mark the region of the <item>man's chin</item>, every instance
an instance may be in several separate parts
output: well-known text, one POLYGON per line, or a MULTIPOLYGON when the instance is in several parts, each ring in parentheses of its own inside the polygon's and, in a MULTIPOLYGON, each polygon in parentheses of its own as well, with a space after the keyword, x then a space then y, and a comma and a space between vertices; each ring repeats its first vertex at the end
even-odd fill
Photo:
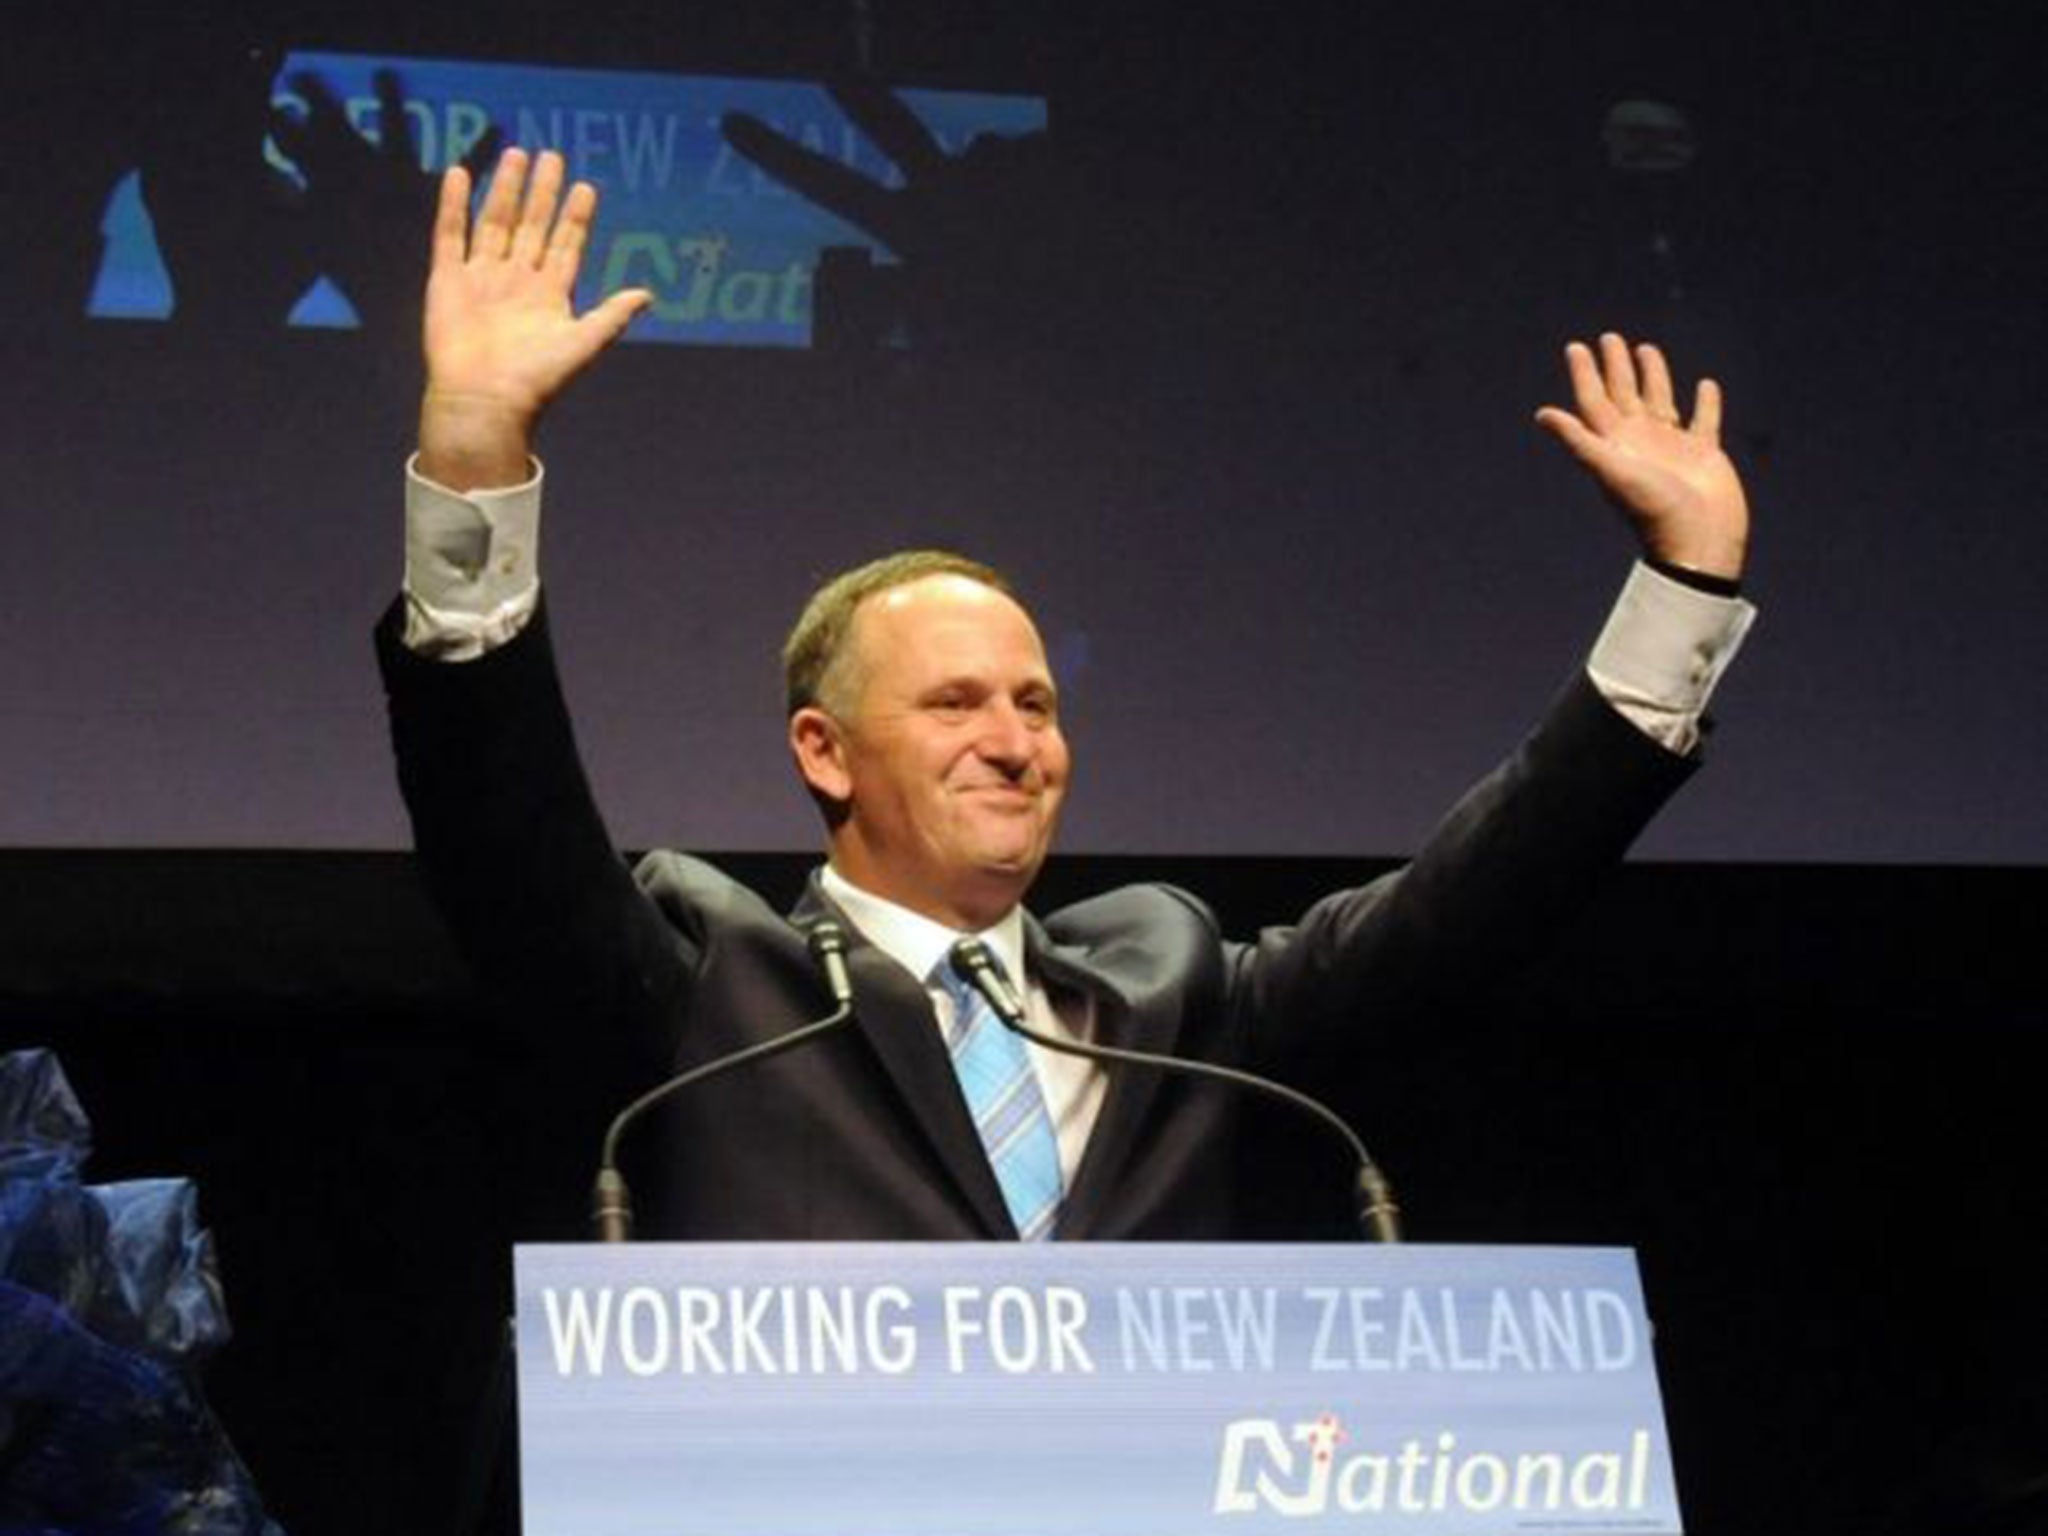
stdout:
POLYGON ((985 846, 977 850, 973 865, 984 881, 991 885, 1008 887, 1018 899, 1036 877, 1045 859, 1047 848, 1044 842, 1035 840, 1027 843, 1001 843, 985 846))
POLYGON ((1035 877, 1044 859, 1044 848, 1035 846, 1027 849, 1001 850, 986 850, 976 861, 976 867, 988 878, 996 880, 1028 882, 1035 877))

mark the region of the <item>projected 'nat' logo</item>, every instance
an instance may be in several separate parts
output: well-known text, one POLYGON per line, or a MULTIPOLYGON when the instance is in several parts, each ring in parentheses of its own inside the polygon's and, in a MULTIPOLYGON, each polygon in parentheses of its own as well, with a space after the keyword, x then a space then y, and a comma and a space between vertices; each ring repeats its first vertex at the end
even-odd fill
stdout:
POLYGON ((1618 1517, 1648 1514, 1651 1496, 1652 1440, 1648 1429, 1635 1429, 1621 1445, 1505 1452, 1463 1449, 1454 1431, 1441 1430, 1428 1443, 1419 1435, 1383 1449, 1341 1450, 1349 1438, 1339 1417, 1328 1413, 1285 1429, 1274 1419, 1241 1419, 1224 1426, 1213 1505, 1216 1515, 1275 1515, 1298 1518, 1351 1515, 1529 1513, 1618 1517))
POLYGON ((682 326, 717 321, 735 325, 761 323, 797 330, 808 324, 812 276, 806 261, 792 258, 775 269, 730 267, 731 239, 724 234, 671 236, 659 229, 623 232, 611 240, 602 271, 602 291, 609 293, 628 286, 645 286, 653 292, 652 312, 657 319, 682 326))

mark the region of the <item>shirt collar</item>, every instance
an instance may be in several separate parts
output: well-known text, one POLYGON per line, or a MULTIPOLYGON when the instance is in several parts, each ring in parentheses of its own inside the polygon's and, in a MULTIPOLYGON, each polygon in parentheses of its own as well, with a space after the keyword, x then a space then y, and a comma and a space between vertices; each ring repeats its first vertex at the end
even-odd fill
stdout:
POLYGON ((956 930, 852 884, 828 864, 819 872, 821 890, 849 917, 867 940, 925 984, 959 938, 972 937, 982 940, 996 956, 1014 985, 1021 990, 1025 984, 1023 907, 1014 905, 996 924, 977 933, 956 930))

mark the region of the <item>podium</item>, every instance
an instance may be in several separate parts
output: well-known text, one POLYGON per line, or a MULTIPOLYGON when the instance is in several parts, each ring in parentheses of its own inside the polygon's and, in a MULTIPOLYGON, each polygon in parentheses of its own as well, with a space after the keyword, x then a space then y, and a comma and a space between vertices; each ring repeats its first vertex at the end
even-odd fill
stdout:
POLYGON ((1446 1533, 1682 1530, 1635 1256, 1623 1249, 1399 1245, 767 1243, 524 1246, 515 1252, 520 1462, 525 1536, 1147 1536, 1357 1530, 1446 1533))

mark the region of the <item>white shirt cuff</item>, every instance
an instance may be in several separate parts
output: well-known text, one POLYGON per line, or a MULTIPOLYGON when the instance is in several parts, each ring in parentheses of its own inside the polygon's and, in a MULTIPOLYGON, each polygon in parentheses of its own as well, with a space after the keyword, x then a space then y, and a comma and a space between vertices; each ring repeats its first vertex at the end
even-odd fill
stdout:
POLYGON ((1588 675, 1606 700, 1637 728, 1675 753, 1691 753, 1699 742, 1702 720, 1715 686, 1738 651, 1757 613, 1747 600, 1717 596, 1670 579, 1639 562, 1634 567, 1586 663, 1588 675))
POLYGON ((543 471, 535 460, 531 477, 519 485, 457 493, 419 474, 416 454, 406 465, 405 613, 404 644, 416 653, 443 661, 473 660, 516 636, 533 614, 538 603, 537 544, 543 471))

